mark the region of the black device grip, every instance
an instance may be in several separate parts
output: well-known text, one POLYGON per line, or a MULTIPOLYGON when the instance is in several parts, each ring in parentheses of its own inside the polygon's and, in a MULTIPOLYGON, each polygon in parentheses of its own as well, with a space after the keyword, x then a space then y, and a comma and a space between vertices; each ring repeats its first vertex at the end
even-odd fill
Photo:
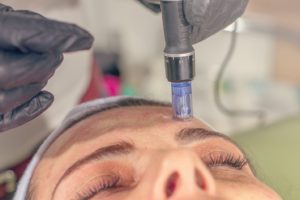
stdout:
POLYGON ((190 29, 191 27, 185 19, 184 15, 183 0, 162 0, 161 3, 161 7, 162 13, 166 44, 165 51, 166 54, 180 54, 194 52, 190 36, 190 29))
POLYGON ((181 82, 190 81, 194 79, 195 73, 195 58, 194 49, 192 45, 190 34, 191 25, 189 25, 184 16, 184 4, 183 0, 161 0, 161 8, 162 12, 164 29, 166 45, 164 52, 165 52, 165 60, 166 74, 168 81, 173 82, 181 82))

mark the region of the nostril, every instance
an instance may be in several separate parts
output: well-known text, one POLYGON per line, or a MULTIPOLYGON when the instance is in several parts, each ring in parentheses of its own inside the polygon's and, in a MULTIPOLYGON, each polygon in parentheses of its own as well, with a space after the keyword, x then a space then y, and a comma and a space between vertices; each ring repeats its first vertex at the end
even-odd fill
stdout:
POLYGON ((199 187, 203 190, 206 190, 207 188, 207 186, 200 172, 196 169, 195 170, 196 183, 198 186, 199 187))
POLYGON ((175 172, 168 178, 166 185, 166 194, 167 198, 170 198, 174 193, 176 189, 178 182, 179 177, 179 173, 175 172))

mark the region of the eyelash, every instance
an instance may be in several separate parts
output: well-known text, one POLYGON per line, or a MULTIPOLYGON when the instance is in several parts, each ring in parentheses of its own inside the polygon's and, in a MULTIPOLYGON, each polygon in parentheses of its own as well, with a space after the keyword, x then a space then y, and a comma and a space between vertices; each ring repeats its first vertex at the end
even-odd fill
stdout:
MULTIPOLYGON (((105 176, 101 177, 101 181, 99 181, 99 183, 89 187, 86 191, 77 194, 77 199, 82 200, 86 200, 90 199, 100 193, 115 189, 122 187, 122 181, 120 176, 118 175, 108 175, 110 176, 105 176)), ((207 166, 210 168, 218 167, 222 167, 226 166, 234 169, 241 170, 248 164, 248 160, 240 156, 238 157, 237 157, 232 154, 222 153, 218 155, 215 155, 211 154, 207 163, 207 166)))
POLYGON ((98 194, 109 190, 116 189, 123 186, 121 184, 121 180, 120 176, 116 175, 108 175, 110 176, 106 176, 99 178, 102 180, 98 182, 100 183, 91 186, 85 191, 77 194, 77 199, 82 200, 87 200, 92 198, 98 194))
POLYGON ((232 154, 227 154, 227 153, 225 154, 221 154, 216 156, 212 155, 210 155, 209 160, 207 164, 208 167, 212 168, 217 167, 221 167, 225 166, 236 169, 241 170, 248 164, 248 160, 242 157, 241 156, 237 157, 232 154))

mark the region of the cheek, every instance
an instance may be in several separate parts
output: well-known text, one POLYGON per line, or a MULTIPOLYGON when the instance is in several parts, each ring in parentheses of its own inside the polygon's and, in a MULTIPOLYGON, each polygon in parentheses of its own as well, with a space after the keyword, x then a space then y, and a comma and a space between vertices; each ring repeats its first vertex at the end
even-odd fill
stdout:
POLYGON ((281 200, 281 198, 277 195, 278 194, 268 187, 264 185, 259 182, 255 183, 245 183, 235 182, 217 181, 217 194, 222 197, 225 197, 226 199, 237 200, 243 199, 244 200, 250 200, 254 199, 265 200, 281 200))

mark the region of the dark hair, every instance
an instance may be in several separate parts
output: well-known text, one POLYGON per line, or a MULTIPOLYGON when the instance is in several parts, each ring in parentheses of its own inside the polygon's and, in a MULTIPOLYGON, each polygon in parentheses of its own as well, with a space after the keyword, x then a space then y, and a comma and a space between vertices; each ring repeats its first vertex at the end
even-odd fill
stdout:
POLYGON ((139 98, 125 98, 127 99, 122 99, 115 103, 109 104, 104 108, 98 111, 97 112, 97 113, 106 111, 111 110, 116 108, 129 107, 149 106, 154 106, 167 107, 171 107, 171 104, 166 102, 163 102, 155 100, 150 100, 139 98))

